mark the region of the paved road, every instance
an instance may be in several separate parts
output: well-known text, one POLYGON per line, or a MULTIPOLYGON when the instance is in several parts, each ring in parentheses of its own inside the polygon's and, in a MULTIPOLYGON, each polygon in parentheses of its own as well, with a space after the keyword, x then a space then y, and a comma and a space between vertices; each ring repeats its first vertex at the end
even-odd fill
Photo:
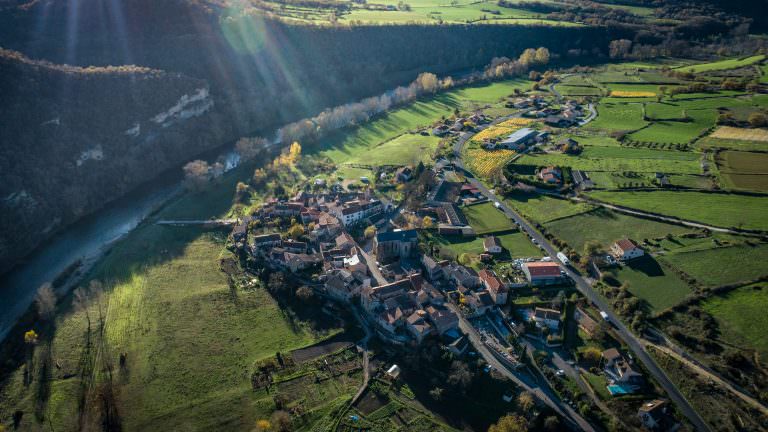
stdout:
POLYGON ((644 344, 664 352, 685 365, 690 369, 700 376, 716 383, 760 412, 768 418, 768 408, 759 401, 744 392, 730 382, 708 368, 698 363, 696 359, 690 357, 685 351, 674 346, 669 347, 656 344, 650 341, 642 340, 644 344))
MULTIPOLYGON (((648 354, 644 349, 643 345, 637 337, 627 329, 616 314, 580 275, 563 264, 563 268, 585 297, 600 310, 606 312, 614 325, 616 331, 635 355, 645 366, 683 413, 699 431, 710 432, 710 428, 689 403, 663 371, 648 354)), ((500 209, 520 226, 521 230, 526 233, 540 245, 546 253, 556 262, 561 263, 556 256, 557 251, 544 236, 538 232, 521 216, 506 204, 474 177, 468 177, 468 181, 491 200, 500 203, 500 209)), ((459 161, 454 164, 463 167, 459 161)))
POLYGON ((583 126, 587 124, 593 120, 597 117, 597 112, 594 106, 594 104, 590 103, 589 103, 587 107, 588 112, 589 110, 589 115, 585 118, 579 122, 579 126, 583 126))
MULTIPOLYGON (((643 345, 638 338, 626 328, 619 318, 600 296, 582 276, 563 264, 556 256, 558 251, 538 232, 521 216, 490 191, 486 186, 469 174, 464 167, 462 159, 462 146, 473 135, 465 132, 454 145, 454 165, 467 173, 467 180, 493 202, 498 202, 502 211, 511 219, 519 225, 520 229, 536 241, 553 261, 560 263, 582 294, 598 309, 607 313, 616 331, 635 355, 637 360, 643 363, 649 372, 663 388, 672 400, 698 431, 705 432, 711 432, 711 429, 685 398, 666 374, 656 363, 644 349, 643 345)), ((561 97, 552 84, 550 88, 557 98, 561 97)))
POLYGON ((497 371, 514 382, 519 386, 529 392, 536 398, 544 403, 551 408, 563 418, 570 422, 573 427, 583 431, 596 431, 593 427, 575 411, 569 406, 562 404, 559 400, 548 388, 544 388, 529 380, 511 371, 500 361, 494 356, 482 340, 481 336, 474 327, 461 313, 455 305, 451 303, 446 304, 459 318, 459 327, 469 338, 472 344, 489 365, 493 366, 497 371))

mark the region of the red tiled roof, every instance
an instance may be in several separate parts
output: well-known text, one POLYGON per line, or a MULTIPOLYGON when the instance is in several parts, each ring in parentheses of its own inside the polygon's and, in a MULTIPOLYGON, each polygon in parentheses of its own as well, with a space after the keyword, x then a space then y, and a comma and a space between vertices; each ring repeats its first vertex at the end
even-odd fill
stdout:
POLYGON ((479 278, 487 284, 489 290, 498 291, 502 286, 501 281, 494 275, 490 272, 486 270, 482 270, 478 272, 479 278))
POLYGON ((528 269, 531 277, 543 277, 560 276, 560 266, 553 262, 532 262, 524 264, 528 269))
POLYGON ((616 242, 616 243, 619 248, 624 252, 632 250, 637 248, 637 247, 633 241, 626 239, 622 239, 616 242))

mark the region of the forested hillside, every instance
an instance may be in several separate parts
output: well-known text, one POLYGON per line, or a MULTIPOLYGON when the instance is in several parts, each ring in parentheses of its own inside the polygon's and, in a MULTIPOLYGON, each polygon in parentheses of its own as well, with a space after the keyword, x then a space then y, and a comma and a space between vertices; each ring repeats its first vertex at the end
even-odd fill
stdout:
POLYGON ((135 187, 140 179, 149 179, 159 171, 184 160, 184 154, 203 150, 218 137, 207 138, 207 128, 195 127, 194 122, 182 122, 182 117, 208 111, 212 106, 205 81, 151 69, 131 66, 92 68, 69 67, 31 60, 14 51, 0 50, 0 92, 3 96, 0 111, 3 125, 0 129, 0 243, 0 269, 7 269, 14 259, 29 251, 57 229, 135 187), (174 107, 181 108, 167 116, 158 116, 174 107), (184 94, 189 96, 183 104, 184 94))
POLYGON ((2 132, 2 218, 0 222, 0 271, 5 271, 52 233, 145 182, 163 170, 175 168, 204 152, 250 132, 266 132, 287 122, 317 113, 326 107, 376 94, 413 79, 421 71, 448 73, 481 66, 497 56, 516 55, 529 46, 552 46, 554 53, 564 54, 571 48, 606 47, 615 34, 605 28, 554 28, 543 31, 536 27, 504 26, 400 26, 396 31, 386 26, 332 28, 290 25, 223 8, 215 3, 172 1, 161 3, 136 0, 88 7, 91 2, 81 2, 76 22, 71 19, 73 2, 40 2, 19 6, 7 1, 0 10, 0 46, 17 50, 32 58, 84 67, 79 69, 29 61, 5 51, 0 72, 4 96, 0 108, 4 118, 17 120, 2 132), (178 103, 183 95, 196 96, 201 88, 209 92, 197 108, 204 107, 202 116, 166 128, 149 120, 178 103), (91 69, 131 63, 140 67, 91 69))
MULTIPOLYGON (((0 47, 18 51, 35 62, 4 51, 0 73, 3 95, 0 110, 11 126, 0 131, 3 211, 0 227, 6 238, 0 239, 0 273, 55 231, 168 169, 174 169, 203 152, 247 134, 266 133, 282 124, 316 114, 325 108, 376 94, 414 79, 418 73, 455 74, 487 64, 496 56, 516 56, 526 47, 547 46, 553 54, 553 62, 595 62, 607 57, 610 40, 635 40, 634 51, 643 52, 642 26, 629 23, 606 23, 602 26, 434 25, 366 25, 344 26, 295 25, 266 18, 258 9, 227 1, 190 0, 99 2, 94 0, 29 2, 0 0, 0 47), (147 129, 155 115, 176 105, 185 94, 204 116, 153 131, 147 129), (54 65, 79 65, 82 69, 54 65), (109 65, 138 65, 113 68, 109 65), (138 133, 130 132, 139 123, 138 133)), ((680 55, 689 45, 652 39, 652 43, 664 43, 666 55, 680 55)), ((729 26, 718 20, 719 26, 693 29, 709 38, 713 31, 729 31, 729 26)))

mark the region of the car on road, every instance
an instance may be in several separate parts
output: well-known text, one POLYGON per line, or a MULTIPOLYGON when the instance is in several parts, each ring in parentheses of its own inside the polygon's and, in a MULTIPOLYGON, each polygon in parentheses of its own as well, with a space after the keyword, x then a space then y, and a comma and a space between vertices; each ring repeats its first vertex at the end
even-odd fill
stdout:
POLYGON ((560 369, 556 371, 555 375, 559 377, 561 377, 565 375, 565 371, 561 369, 560 369))
POLYGON ((497 201, 498 202, 494 202, 494 206, 498 209, 502 208, 501 207, 501 203, 497 201))
POLYGON ((610 322, 610 319, 606 311, 600 311, 600 315, 606 322, 610 322))
POLYGON ((531 238, 532 243, 536 245, 538 244, 538 242, 535 238, 531 238))

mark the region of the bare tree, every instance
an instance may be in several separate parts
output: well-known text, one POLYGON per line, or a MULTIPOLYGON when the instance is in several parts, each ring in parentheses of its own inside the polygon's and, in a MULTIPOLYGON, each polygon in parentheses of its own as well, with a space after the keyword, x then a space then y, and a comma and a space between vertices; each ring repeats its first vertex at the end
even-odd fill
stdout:
POLYGON ((273 413, 270 419, 270 422, 275 431, 282 432, 288 432, 292 430, 292 424, 290 416, 286 411, 278 410, 273 413))
POLYGON ((268 146, 268 142, 266 139, 259 137, 243 137, 238 140, 236 144, 236 150, 237 152, 243 160, 251 160, 258 156, 268 146))
POLYGON ((630 52, 632 45, 632 41, 626 39, 612 40, 609 45, 609 54, 611 58, 626 58, 630 52))
POLYGON ((49 320, 54 315, 56 303, 56 296, 51 283, 45 283, 39 287, 35 297, 35 303, 39 317, 44 320, 49 320))
POLYGON ((211 177, 211 168, 207 162, 202 160, 196 160, 186 164, 183 168, 185 176, 185 185, 192 190, 201 190, 207 185, 211 177))

